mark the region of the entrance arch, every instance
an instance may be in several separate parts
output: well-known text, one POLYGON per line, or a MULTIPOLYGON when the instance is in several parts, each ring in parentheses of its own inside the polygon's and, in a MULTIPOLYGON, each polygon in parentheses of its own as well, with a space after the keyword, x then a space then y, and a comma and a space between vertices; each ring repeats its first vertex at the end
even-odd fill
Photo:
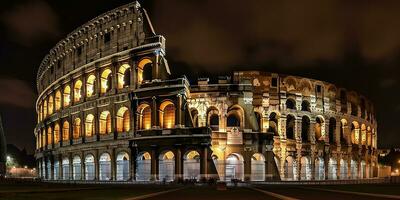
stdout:
POLYGON ((151 155, 147 152, 143 152, 139 154, 136 160, 136 180, 139 181, 150 181, 151 173, 151 155))
POLYGON ((337 178, 337 163, 336 159, 332 158, 331 157, 329 161, 328 174, 328 178, 331 180, 336 180, 337 178))
POLYGON ((200 154, 196 151, 190 151, 186 153, 184 157, 183 167, 184 171, 184 179, 192 179, 199 180, 200 178, 200 154))
POLYGON ((324 180, 325 178, 325 167, 324 158, 322 157, 318 157, 317 159, 316 157, 315 164, 315 179, 318 180, 324 180))
POLYGON ((244 180, 244 171, 243 158, 240 154, 234 153, 232 154, 231 154, 227 157, 226 162, 225 171, 226 177, 225 177, 227 181, 231 181, 233 179, 244 180))
POLYGON ((81 180, 81 158, 78 156, 74 156, 73 161, 73 180, 81 180))
POLYGON ((63 176, 63 180, 69 180, 70 178, 70 162, 68 158, 69 157, 65 157, 64 159, 63 157, 62 164, 63 176))
POLYGON ((347 160, 344 160, 343 157, 340 161, 340 179, 344 180, 347 179, 348 179, 348 165, 347 160))
POLYGON ((311 174, 312 176, 311 169, 311 161, 309 157, 305 156, 301 157, 301 174, 300 176, 301 180, 311 180, 311 174))
POLYGON ((251 181, 264 181, 265 179, 265 159, 263 155, 259 153, 256 153, 252 156, 251 161, 251 181))
POLYGON ((104 153, 100 156, 99 163, 99 176, 101 181, 104 181, 111 180, 111 158, 109 153, 104 153))
POLYGON ((85 180, 94 180, 95 178, 95 167, 94 156, 92 154, 88 154, 85 158, 85 180))
POLYGON ((128 153, 124 152, 120 152, 117 156, 116 165, 116 179, 119 181, 125 181, 129 179, 129 159, 130 161, 128 153))
POLYGON ((159 180, 164 181, 164 180, 169 182, 174 180, 175 164, 175 157, 173 152, 172 151, 168 151, 159 155, 159 180))

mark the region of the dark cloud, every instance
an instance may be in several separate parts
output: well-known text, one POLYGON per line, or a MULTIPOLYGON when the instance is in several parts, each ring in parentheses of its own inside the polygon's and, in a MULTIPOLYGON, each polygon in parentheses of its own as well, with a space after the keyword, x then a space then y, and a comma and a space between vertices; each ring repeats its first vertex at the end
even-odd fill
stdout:
POLYGON ((9 30, 9 34, 14 35, 14 39, 21 44, 26 45, 30 45, 38 40, 42 40, 48 37, 55 37, 59 35, 58 28, 58 19, 56 14, 48 4, 43 1, 37 1, 30 1, 20 5, 15 6, 1 15, 1 20, 6 26, 9 30))
POLYGON ((34 106, 35 99, 35 95, 33 90, 31 86, 27 83, 23 81, 14 79, 0 79, 0 104, 10 105, 16 107, 29 108, 33 108, 34 106))

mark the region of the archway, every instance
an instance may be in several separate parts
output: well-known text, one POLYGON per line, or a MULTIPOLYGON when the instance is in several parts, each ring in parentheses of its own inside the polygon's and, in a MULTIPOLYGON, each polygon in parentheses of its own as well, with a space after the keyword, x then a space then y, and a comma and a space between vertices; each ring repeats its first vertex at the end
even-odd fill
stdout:
POLYGON ((226 176, 225 177, 226 181, 230 181, 234 179, 243 180, 244 180, 244 162, 243 158, 240 154, 234 153, 228 156, 226 160, 225 174, 226 176))
POLYGON ((143 58, 138 64, 138 83, 142 83, 151 81, 152 79, 152 69, 153 65, 152 61, 148 58, 143 58))
POLYGON ((106 69, 102 72, 101 77, 101 93, 103 94, 111 90, 112 86, 112 82, 111 75, 112 71, 110 69, 106 69))
POLYGON ((295 100, 294 100, 290 98, 289 97, 286 101, 286 109, 289 109, 296 110, 296 104, 295 100))
POLYGON ((95 178, 95 163, 94 156, 92 154, 88 154, 85 158, 85 180, 94 180, 95 178))
POLYGON ((54 180, 59 180, 60 177, 59 176, 60 171, 59 166, 59 161, 60 160, 56 159, 54 161, 54 167, 53 165, 54 172, 53 176, 54 180))
POLYGON ((129 157, 128 153, 124 152, 120 152, 117 156, 116 165, 116 179, 119 181, 125 181, 129 179, 129 169, 130 171, 129 162, 129 157))
POLYGON ((160 117, 161 127, 164 128, 169 129, 174 127, 175 125, 175 105, 170 101, 164 101, 160 106, 160 117))
POLYGON ((366 163, 363 159, 361 162, 360 172, 361 176, 361 177, 359 178, 364 179, 367 177, 366 174, 367 172, 366 167, 366 163))
POLYGON ((65 86, 63 94, 63 107, 66 107, 70 105, 70 101, 71 89, 69 85, 68 85, 66 86, 65 86))
POLYGON ((185 154, 184 159, 183 167, 184 171, 184 179, 189 179, 194 180, 192 179, 199 180, 200 178, 200 154, 196 151, 190 151, 185 154))
POLYGON ((311 180, 312 173, 311 172, 311 161, 309 157, 305 156, 304 156, 302 157, 301 158, 301 170, 300 179, 303 180, 311 180))
POLYGON ((47 174, 46 173, 46 178, 47 180, 51 180, 52 177, 51 176, 52 164, 50 158, 47 158, 46 161, 47 161, 46 163, 46 167, 47 167, 46 172, 47 174))
POLYGON ((129 132, 130 130, 130 115, 129 111, 127 107, 122 107, 118 110, 117 115, 117 132, 120 133, 125 132, 129 132))
POLYGON ((73 159, 73 180, 81 180, 81 158, 79 156, 75 156, 73 159))
POLYGON ((138 122, 137 122, 139 125, 139 129, 144 130, 152 129, 151 128, 152 124, 151 119, 151 107, 147 104, 142 104, 138 107, 137 112, 139 113, 138 122))
POLYGON ((267 132, 275 134, 273 135, 275 136, 279 136, 278 129, 278 123, 277 114, 274 112, 272 112, 269 116, 269 126, 267 132))
POLYGON ((286 180, 296 180, 298 179, 297 172, 297 162, 292 156, 288 156, 285 161, 284 166, 284 175, 286 180))
POLYGON ((89 97, 93 96, 95 94, 96 90, 95 83, 96 77, 93 75, 89 75, 88 79, 87 77, 86 88, 86 96, 89 97))
POLYGON ((160 153, 159 160, 159 180, 164 181, 168 181, 166 182, 172 181, 174 180, 175 170, 175 156, 173 152, 172 151, 168 151, 161 154, 160 153))
POLYGON ((340 179, 344 180, 347 179, 348 179, 348 165, 347 160, 346 160, 342 158, 340 161, 340 179))
POLYGON ((100 156, 99 163, 99 177, 101 181, 104 181, 111 180, 111 159, 110 154, 106 153, 104 153, 100 156))
POLYGON ((256 153, 252 156, 251 161, 251 181, 264 181, 265 179, 265 160, 264 156, 260 153, 256 153))
POLYGON ((63 180, 69 180, 70 178, 70 162, 68 158, 69 157, 65 157, 64 159, 63 157, 62 164, 63 180))
POLYGON ((81 80, 77 80, 75 83, 74 88, 74 102, 79 102, 81 100, 81 96, 83 95, 81 95, 82 87, 82 82, 81 80))
POLYGON ((302 119, 302 123, 301 138, 303 143, 307 143, 310 142, 310 118, 307 116, 303 116, 302 119))
POLYGON ((329 119, 329 143, 332 144, 336 144, 336 136, 335 138, 336 133, 335 135, 336 129, 336 119, 332 117, 332 118, 329 119))
POLYGON ((91 137, 93 136, 95 131, 94 120, 94 115, 90 114, 89 113, 86 117, 85 124, 85 136, 87 137, 91 137))
POLYGON ((124 64, 119 68, 118 72, 117 77, 118 75, 118 89, 121 89, 126 87, 130 85, 130 65, 126 64, 124 64))
POLYGON ((139 154, 136 160, 136 180, 139 181, 150 181, 151 173, 151 156, 148 152, 144 152, 139 154))
POLYGON ((358 174, 358 162, 356 160, 352 159, 351 162, 350 166, 351 168, 350 167, 351 174, 350 174, 352 179, 358 179, 359 175, 358 174))
POLYGON ((336 159, 332 158, 331 157, 329 161, 328 172, 328 178, 331 180, 336 180, 337 178, 337 163, 336 159))
POLYGON ((315 179, 318 180, 324 180, 325 178, 325 167, 324 158, 322 157, 317 157, 315 161, 315 179))
POLYGON ((287 115, 286 120, 286 138, 289 139, 295 139, 295 135, 294 131, 295 127, 295 117, 292 115, 287 115))
POLYGON ((100 114, 99 125, 99 130, 100 134, 110 134, 112 132, 111 127, 111 115, 109 111, 104 111, 100 114))

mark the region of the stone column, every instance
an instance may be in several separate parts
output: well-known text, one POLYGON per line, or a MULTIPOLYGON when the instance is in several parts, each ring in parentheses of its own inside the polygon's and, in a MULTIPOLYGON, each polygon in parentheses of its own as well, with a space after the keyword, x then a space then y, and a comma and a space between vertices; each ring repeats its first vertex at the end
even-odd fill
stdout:
POLYGON ((137 153, 137 149, 136 147, 132 147, 131 150, 130 168, 130 180, 135 181, 136 179, 136 167, 137 153))
POLYGON ((200 166, 201 172, 200 170, 201 177, 208 178, 208 167, 207 169, 208 165, 208 146, 204 146, 203 145, 201 154, 200 158, 201 158, 200 162, 200 166))
POLYGON ((182 119, 182 96, 183 95, 179 94, 177 96, 176 106, 176 110, 175 115, 176 115, 175 119, 176 117, 175 123, 175 127, 181 127, 182 125, 183 120, 182 119))
POLYGON ((151 119, 152 125, 153 128, 157 128, 159 127, 158 116, 159 112, 158 114, 159 107, 158 109, 157 99, 154 95, 152 98, 152 107, 151 112, 152 110, 152 117, 151 115, 152 121, 151 119))
POLYGON ((151 152, 151 180, 155 180, 154 181, 158 180, 158 175, 159 171, 158 167, 159 163, 158 155, 155 149, 152 149, 151 152))
POLYGON ((176 147, 175 156, 176 154, 175 161, 175 180, 179 180, 179 179, 183 178, 183 161, 182 154, 181 150, 179 146, 176 147))

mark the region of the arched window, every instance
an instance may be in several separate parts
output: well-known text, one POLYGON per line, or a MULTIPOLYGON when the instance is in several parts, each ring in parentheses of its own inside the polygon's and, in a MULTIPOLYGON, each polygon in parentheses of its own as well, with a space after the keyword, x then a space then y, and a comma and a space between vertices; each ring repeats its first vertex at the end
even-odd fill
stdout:
POLYGON ((58 111, 61 107, 61 94, 60 90, 58 90, 56 91, 55 100, 55 110, 58 111))
POLYGON ((86 88, 86 96, 89 97, 93 96, 93 95, 95 92, 95 85, 96 77, 93 75, 89 75, 88 79, 87 77, 86 88))
POLYGON ((318 117, 316 118, 315 129, 315 134, 316 140, 321 140, 325 139, 323 137, 324 123, 324 119, 323 121, 322 117, 318 117))
POLYGON ((351 103, 351 115, 356 116, 358 116, 358 106, 353 103, 351 103))
POLYGON ((110 154, 106 153, 102 153, 99 160, 99 179, 102 180, 111 180, 111 159, 110 154))
POLYGON ((112 71, 109 69, 105 69, 101 75, 101 93, 103 94, 107 92, 112 88, 112 84, 111 73, 112 71))
POLYGON ((68 86, 65 86, 63 94, 63 106, 66 107, 70 105, 70 99, 71 91, 70 86, 66 85, 68 86))
POLYGON ((294 131, 295 125, 295 117, 291 115, 287 115, 286 122, 286 135, 287 139, 295 139, 294 131))
POLYGON ((289 109, 296 109, 296 104, 295 100, 289 98, 289 99, 286 100, 286 108, 289 109))
POLYGON ((138 63, 138 82, 141 83, 152 80, 152 68, 153 64, 151 60, 147 58, 143 59, 138 63))
POLYGON ((152 124, 151 123, 151 107, 147 104, 143 104, 139 106, 138 111, 139 115, 138 120, 139 128, 142 129, 146 130, 151 128, 152 124))
POLYGON ((352 144, 358 144, 359 142, 359 138, 360 134, 359 136, 360 128, 358 122, 356 122, 354 121, 351 126, 351 140, 352 144))
POLYGON ((73 137, 73 139, 76 139, 80 137, 81 135, 81 122, 80 118, 76 118, 74 121, 73 137))
POLYGON ((122 107, 118 110, 117 115, 117 132, 121 133, 122 132, 126 132, 130 131, 130 115, 129 111, 127 107, 122 107))
POLYGON ((39 121, 42 121, 43 119, 43 107, 41 104, 39 107, 39 121))
POLYGON ((343 119, 341 120, 340 135, 340 140, 341 144, 344 144, 346 141, 346 137, 344 132, 347 127, 347 121, 343 119))
POLYGON ((85 163, 85 180, 94 180, 95 178, 95 167, 94 156, 92 154, 88 154, 85 158, 84 165, 85 163))
POLYGON ((86 137, 90 137, 93 136, 95 131, 94 130, 95 127, 94 122, 94 115, 90 114, 89 113, 86 117, 85 124, 85 135, 86 137))
POLYGON ((269 116, 269 126, 267 132, 275 134, 273 135, 275 136, 279 136, 278 131, 278 121, 276 113, 272 112, 269 116))
POLYGON ((48 113, 49 115, 53 114, 54 108, 53 110, 54 106, 54 102, 52 94, 50 97, 49 95, 48 108, 48 113))
POLYGON ((227 114, 227 128, 231 128, 235 127, 237 128, 241 128, 244 126, 243 121, 243 111, 241 107, 237 105, 234 106, 230 108, 228 113, 227 114))
POLYGON ((260 113, 258 112, 254 112, 256 120, 258 127, 259 128, 255 130, 261 132, 262 132, 262 117, 260 113))
POLYGON ((330 118, 329 123, 329 143, 331 144, 335 144, 336 142, 335 136, 336 128, 336 119, 334 118, 330 118))
POLYGON ((240 120, 239 116, 236 116, 238 115, 233 113, 229 115, 228 114, 227 121, 227 127, 240 127, 240 120))
POLYGON ((47 116, 48 106, 47 108, 48 104, 46 99, 43 104, 44 108, 43 106, 43 115, 44 117, 42 118, 46 118, 47 116))
POLYGON ((43 129, 41 137, 43 138, 41 138, 43 147, 46 146, 46 134, 45 129, 43 129))
POLYGON ((310 105, 311 104, 307 101, 305 100, 303 101, 302 102, 302 106, 301 104, 302 109, 300 110, 304 111, 311 112, 310 105))
POLYGON ((48 127, 47 134, 47 144, 50 145, 52 144, 52 134, 53 136, 52 128, 50 127, 48 127))
POLYGON ((198 113, 197 109, 193 109, 191 110, 191 114, 193 125, 193 127, 197 127, 199 126, 198 121, 198 113))
POLYGON ((74 102, 79 102, 81 99, 82 82, 81 80, 77 80, 75 83, 74 88, 74 102))
POLYGON ((112 132, 111 127, 111 116, 109 111, 103 111, 100 116, 99 123, 99 130, 100 134, 108 134, 112 132))
POLYGON ((161 127, 164 128, 173 128, 175 124, 175 107, 173 103, 169 101, 166 101, 162 103, 160 107, 160 117, 161 127))
POLYGON ((119 181, 125 181, 129 179, 129 157, 128 153, 124 152, 120 152, 117 156, 116 163, 116 179, 119 181))
POLYGON ((301 138, 303 143, 311 142, 310 141, 310 120, 307 116, 303 116, 302 119, 302 125, 301 138))
POLYGON ((118 71, 118 89, 121 89, 130 85, 130 66, 127 64, 125 64, 121 66, 118 71))
POLYGON ((54 143, 58 143, 60 138, 60 127, 58 123, 56 123, 54 127, 54 143))
POLYGON ((213 131, 219 131, 219 114, 218 110, 214 107, 211 107, 207 112, 207 126, 209 126, 212 130, 213 131))
POLYGON ((68 121, 65 121, 63 124, 63 141, 65 141, 69 140, 70 136, 69 137, 70 133, 70 126, 68 121))

